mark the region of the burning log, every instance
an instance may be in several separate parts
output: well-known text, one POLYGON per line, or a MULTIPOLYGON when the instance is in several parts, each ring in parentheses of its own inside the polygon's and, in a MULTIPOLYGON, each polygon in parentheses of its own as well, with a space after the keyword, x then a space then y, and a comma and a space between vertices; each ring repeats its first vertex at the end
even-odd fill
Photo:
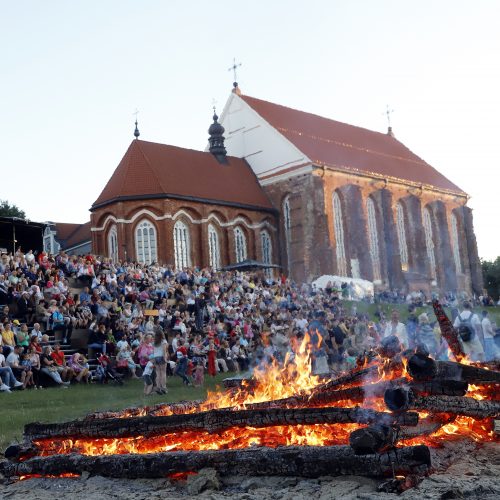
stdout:
POLYGON ((358 423, 367 424, 375 422, 384 422, 389 424, 414 425, 418 424, 418 413, 405 413, 395 416, 391 414, 356 407, 354 408, 308 408, 286 409, 279 408, 263 410, 214 410, 206 412, 154 417, 150 416, 99 420, 78 420, 62 423, 47 424, 33 423, 25 426, 24 435, 26 440, 35 441, 43 439, 64 438, 123 438, 135 436, 147 437, 186 431, 201 430, 213 433, 233 427, 269 427, 279 425, 303 425, 341 423, 358 423))
POLYGON ((261 448, 249 448, 241 450, 215 450, 194 452, 189 451, 142 454, 90 456, 72 454, 33 458, 19 463, 10 463, 6 461, 0 464, 0 472, 9 477, 35 474, 56 476, 65 473, 80 474, 87 472, 92 475, 120 478, 163 478, 170 474, 181 472, 196 472, 207 467, 213 468, 223 475, 267 475, 317 477, 324 475, 336 476, 353 474, 374 477, 382 477, 393 476, 394 472, 404 475, 411 473, 427 471, 431 463, 429 448, 425 446, 416 446, 397 449, 382 455, 357 456, 349 446, 314 447, 310 446, 261 448))
POLYGON ((475 385, 490 384, 500 384, 500 372, 485 369, 474 366, 448 361, 437 361, 427 356, 420 354, 414 354, 408 361, 407 369, 412 378, 419 380, 429 380, 434 379, 464 381, 475 385))
POLYGON ((393 411, 420 410, 425 410, 437 413, 447 413, 455 415, 462 415, 472 417, 477 419, 494 418, 500 416, 500 401, 477 400, 472 398, 455 396, 418 396, 408 387, 388 388, 383 396, 387 407, 393 411))
POLYGON ((195 400, 191 401, 181 401, 174 403, 160 403, 154 406, 136 407, 132 407, 117 411, 97 412, 86 415, 85 420, 116 418, 120 418, 137 417, 149 415, 153 416, 159 414, 163 415, 178 414, 182 414, 191 412, 200 411, 203 401, 199 400, 195 400))
POLYGON ((414 427, 397 427, 386 425, 377 424, 355 430, 350 434, 349 443, 356 455, 362 455, 376 453, 380 452, 394 446, 399 441, 429 435, 435 432, 444 425, 451 422, 456 418, 453 416, 440 416, 428 417, 420 422, 414 427))
POLYGON ((438 300, 433 300, 432 305, 440 327, 441 332, 456 360, 460 361, 466 357, 458 337, 458 333, 444 311, 444 309, 438 300))
POLYGON ((468 387, 468 383, 460 380, 433 380, 429 381, 412 382, 407 385, 415 394, 428 396, 433 395, 463 396, 467 393, 468 387))

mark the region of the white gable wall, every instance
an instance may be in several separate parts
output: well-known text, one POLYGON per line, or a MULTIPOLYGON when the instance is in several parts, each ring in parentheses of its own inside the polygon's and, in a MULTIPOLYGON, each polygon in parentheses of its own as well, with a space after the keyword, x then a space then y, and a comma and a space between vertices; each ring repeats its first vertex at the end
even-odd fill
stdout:
POLYGON ((229 155, 246 159, 257 176, 261 177, 287 169, 294 166, 310 163, 312 161, 266 121, 243 100, 236 93, 231 93, 219 121, 225 127, 225 146, 229 155))

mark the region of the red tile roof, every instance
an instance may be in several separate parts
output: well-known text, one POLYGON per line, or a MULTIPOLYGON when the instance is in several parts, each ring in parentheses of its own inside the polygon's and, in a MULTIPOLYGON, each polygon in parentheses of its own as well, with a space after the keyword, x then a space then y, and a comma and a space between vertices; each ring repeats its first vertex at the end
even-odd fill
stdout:
POLYGON ((89 221, 83 224, 77 226, 79 227, 69 236, 65 243, 65 248, 69 248, 74 247, 82 243, 86 242, 91 241, 91 222, 89 221))
POLYGON ((389 135, 354 126, 251 97, 242 95, 240 97, 271 125, 275 128, 316 164, 374 173, 379 176, 396 178, 464 194, 462 190, 439 172, 416 155, 395 138, 389 135))
POLYGON ((170 195, 240 205, 269 209, 274 208, 259 184, 255 175, 245 160, 228 156, 228 164, 220 164, 211 153, 187 149, 140 140, 133 140, 123 158, 94 204, 92 209, 115 200, 130 197, 142 197, 146 195, 166 196, 170 195))
POLYGON ((59 240, 65 240, 71 236, 71 234, 82 224, 66 223, 60 223, 58 222, 53 224, 57 225, 56 226, 56 238, 59 240))
POLYGON ((61 244, 62 248, 70 248, 84 242, 91 240, 91 223, 89 221, 83 224, 63 223, 54 223, 56 227, 56 238, 61 244))

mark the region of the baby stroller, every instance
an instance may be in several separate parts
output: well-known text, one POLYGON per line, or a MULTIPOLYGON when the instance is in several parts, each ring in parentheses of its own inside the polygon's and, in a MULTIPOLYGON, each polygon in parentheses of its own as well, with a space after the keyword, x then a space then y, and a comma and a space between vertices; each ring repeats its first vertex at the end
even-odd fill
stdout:
POLYGON ((123 375, 119 374, 115 369, 112 361, 106 354, 102 353, 97 359, 99 365, 97 366, 96 373, 97 381, 102 384, 108 383, 110 380, 119 385, 123 385, 123 375))

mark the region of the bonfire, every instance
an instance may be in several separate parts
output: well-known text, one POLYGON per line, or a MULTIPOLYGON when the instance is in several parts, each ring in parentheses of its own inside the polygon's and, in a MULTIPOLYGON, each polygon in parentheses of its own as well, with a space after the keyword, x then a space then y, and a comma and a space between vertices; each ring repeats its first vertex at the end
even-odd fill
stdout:
POLYGON ((403 351, 396 338, 385 339, 380 348, 358 358, 356 368, 338 377, 326 379, 313 374, 311 354, 322 340, 320 334, 306 335, 284 362, 255 369, 251 379, 229 384, 225 392, 210 393, 205 401, 191 401, 91 414, 80 420, 54 424, 29 423, 24 429, 24 441, 7 449, 5 455, 10 460, 1 465, 3 474, 11 478, 78 476, 84 472, 112 477, 173 477, 195 473, 205 467, 213 467, 221 474, 275 475, 312 477, 354 474, 389 479, 398 491, 413 485, 432 472, 430 448, 441 446, 445 441, 467 439, 480 442, 495 441, 494 421, 500 414, 500 402, 497 389, 500 382, 500 372, 470 362, 463 353, 458 336, 437 300, 433 306, 442 331, 457 361, 440 361, 432 359, 424 350, 403 351))

